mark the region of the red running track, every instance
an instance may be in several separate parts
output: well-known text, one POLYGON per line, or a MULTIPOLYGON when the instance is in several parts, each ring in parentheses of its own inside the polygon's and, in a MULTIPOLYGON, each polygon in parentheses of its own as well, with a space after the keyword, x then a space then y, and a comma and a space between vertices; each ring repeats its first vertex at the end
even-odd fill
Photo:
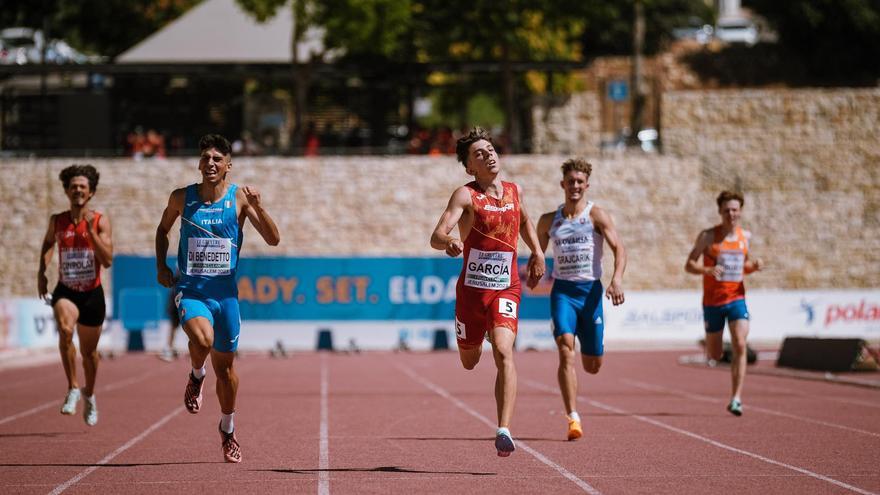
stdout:
POLYGON ((575 442, 565 442, 566 424, 556 382, 556 352, 518 352, 519 392, 512 430, 519 449, 509 458, 497 458, 493 445, 495 410, 493 395, 494 367, 489 352, 473 372, 462 370, 455 352, 427 353, 295 354, 284 360, 248 354, 237 362, 241 381, 235 427, 244 452, 241 465, 223 463, 217 430, 219 411, 210 376, 202 413, 190 416, 181 405, 188 360, 164 363, 152 356, 132 355, 102 362, 97 395, 100 418, 97 427, 87 428, 80 416, 62 416, 58 411, 65 391, 61 364, 0 371, 0 494, 88 493, 109 494, 164 493, 481 493, 606 493, 736 493, 742 495, 765 493, 880 493, 880 390, 764 375, 748 375, 744 397, 745 415, 738 419, 724 411, 730 374, 717 370, 678 365, 676 352, 611 352, 597 377, 580 372, 580 412, 585 421, 585 437, 575 442))

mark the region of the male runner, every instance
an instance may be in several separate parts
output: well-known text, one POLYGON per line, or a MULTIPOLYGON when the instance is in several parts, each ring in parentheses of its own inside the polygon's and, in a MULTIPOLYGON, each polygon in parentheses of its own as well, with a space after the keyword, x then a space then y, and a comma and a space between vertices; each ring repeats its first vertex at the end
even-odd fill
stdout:
POLYGON ((740 193, 722 191, 717 198, 718 211, 721 217, 721 223, 700 233, 686 261, 685 270, 689 273, 703 275, 703 304, 707 354, 710 359, 719 360, 723 353, 722 335, 726 319, 730 331, 733 356, 731 361, 732 395, 726 410, 736 416, 741 416, 743 412, 741 396, 747 363, 747 338, 749 330, 749 315, 745 301, 744 275, 763 269, 762 259, 752 260, 749 251, 749 242, 751 234, 739 225, 744 199, 740 193), (703 264, 698 263, 702 255, 703 264))
POLYGON ((593 166, 584 159, 570 159, 563 163, 561 186, 564 191, 565 202, 555 210, 542 215, 537 226, 537 233, 542 251, 552 241, 554 263, 552 275, 554 280, 551 296, 551 312, 553 333, 558 347, 559 361, 557 377, 568 419, 568 440, 576 440, 583 435, 580 416, 576 410, 578 380, 575 365, 575 335, 579 341, 583 368, 587 373, 597 374, 601 366, 603 353, 604 319, 602 300, 603 287, 601 282, 602 268, 603 242, 607 242, 614 255, 614 273, 605 294, 615 306, 624 303, 622 281, 627 259, 625 248, 619 238, 611 217, 605 210, 587 200, 586 195, 593 166))
POLYGON ((99 357, 97 347, 106 313, 104 294, 100 276, 100 267, 109 268, 113 260, 110 218, 89 207, 88 203, 95 194, 100 175, 92 165, 72 165, 62 170, 59 176, 70 204, 70 210, 52 215, 42 244, 38 275, 38 295, 52 305, 59 336, 59 349, 68 384, 68 391, 61 409, 61 414, 74 415, 81 395, 85 396, 83 415, 86 425, 93 426, 99 421, 94 393, 99 357), (59 279, 50 299, 48 295, 46 271, 56 241, 59 247, 59 279), (79 388, 76 371, 76 350, 73 340, 74 327, 78 335, 86 383, 85 387, 79 388))
POLYGON ((277 227, 262 205, 260 193, 252 186, 239 187, 226 180, 232 165, 230 143, 221 135, 206 135, 200 141, 199 169, 203 181, 172 192, 156 233, 156 259, 159 284, 174 289, 175 299, 184 331, 188 337, 192 370, 189 374, 183 402, 190 413, 198 413, 202 402, 202 390, 206 372, 205 363, 209 354, 217 377, 216 390, 222 413, 219 427, 224 458, 228 462, 241 462, 241 450, 234 432, 234 416, 238 379, 234 369, 234 356, 238 345, 240 322, 237 285, 235 275, 243 239, 243 226, 246 218, 269 245, 276 246, 280 239, 277 227), (181 217, 180 243, 178 249, 178 268, 180 275, 175 284, 173 272, 165 263, 169 243, 168 236, 177 216, 181 217))
POLYGON ((545 272, 544 255, 538 248, 537 234, 523 206, 521 186, 500 179, 501 166, 489 133, 482 129, 476 128, 456 142, 457 158, 475 180, 455 190, 431 237, 430 245, 452 257, 463 254, 464 264, 456 288, 455 324, 460 358, 465 369, 472 370, 480 359, 484 337, 488 333, 497 370, 495 389, 498 423, 495 444, 499 457, 509 456, 516 448, 509 429, 516 395, 516 373, 513 361, 513 348, 517 329, 521 287, 517 270, 517 241, 520 234, 532 252, 527 265, 529 288, 536 285, 545 272), (462 240, 449 234, 457 223, 462 240))

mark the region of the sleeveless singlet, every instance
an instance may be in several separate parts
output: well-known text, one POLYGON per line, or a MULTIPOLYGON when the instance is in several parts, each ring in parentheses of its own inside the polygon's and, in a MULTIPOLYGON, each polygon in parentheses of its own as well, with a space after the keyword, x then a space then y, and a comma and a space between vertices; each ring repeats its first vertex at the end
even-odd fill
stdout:
POLYGON ((460 278, 463 286, 479 289, 501 290, 520 285, 517 267, 516 251, 520 226, 520 205, 516 184, 502 181, 503 192, 501 199, 495 199, 484 192, 475 181, 466 185, 470 192, 474 213, 473 225, 464 243, 463 257, 465 261, 460 278))
MULTIPOLYGON (((97 262, 92 244, 87 231, 87 225, 84 219, 74 225, 69 211, 55 216, 55 235, 59 248, 59 282, 71 289, 82 292, 94 289, 101 285, 100 274, 100 267, 97 262)), ((101 213, 94 210, 93 230, 97 231, 101 213)))
POLYGON ((713 231, 714 238, 712 243, 703 254, 703 267, 722 266, 724 270, 722 276, 718 279, 710 275, 703 275, 703 281, 704 291, 703 306, 720 306, 745 297, 744 278, 744 265, 749 246, 749 233, 740 227, 736 227, 732 241, 723 237, 718 226, 713 231))
POLYGON ((589 215, 595 203, 588 202, 581 214, 572 219, 566 219, 563 213, 564 204, 560 206, 555 215, 549 233, 554 256, 553 278, 576 282, 587 282, 601 279, 602 271, 601 263, 603 251, 604 237, 595 228, 589 215))

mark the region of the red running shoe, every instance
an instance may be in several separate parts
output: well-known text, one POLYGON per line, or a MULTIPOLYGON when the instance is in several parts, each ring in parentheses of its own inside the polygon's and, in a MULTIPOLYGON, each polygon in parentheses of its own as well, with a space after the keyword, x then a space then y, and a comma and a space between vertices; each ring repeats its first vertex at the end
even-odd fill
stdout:
POLYGON ((225 461, 231 463, 237 463, 241 462, 241 453, 240 446, 235 436, 234 431, 230 433, 226 433, 218 425, 218 429, 220 433, 222 441, 222 450, 225 461))
POLYGON ((195 414, 199 412, 202 402, 202 393, 204 378, 198 379, 190 372, 185 390, 184 403, 186 408, 191 414, 195 414))

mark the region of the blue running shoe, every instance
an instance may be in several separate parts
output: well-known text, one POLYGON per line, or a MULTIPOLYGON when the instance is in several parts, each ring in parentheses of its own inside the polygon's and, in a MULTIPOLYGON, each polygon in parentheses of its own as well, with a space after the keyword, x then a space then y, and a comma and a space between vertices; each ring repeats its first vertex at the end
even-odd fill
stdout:
POLYGON ((508 457, 515 449, 515 444, 509 432, 506 428, 499 428, 496 434, 495 445, 498 457, 508 457))
POLYGON ((740 401, 735 399, 732 399, 726 409, 732 414, 738 417, 743 414, 742 405, 740 401))

